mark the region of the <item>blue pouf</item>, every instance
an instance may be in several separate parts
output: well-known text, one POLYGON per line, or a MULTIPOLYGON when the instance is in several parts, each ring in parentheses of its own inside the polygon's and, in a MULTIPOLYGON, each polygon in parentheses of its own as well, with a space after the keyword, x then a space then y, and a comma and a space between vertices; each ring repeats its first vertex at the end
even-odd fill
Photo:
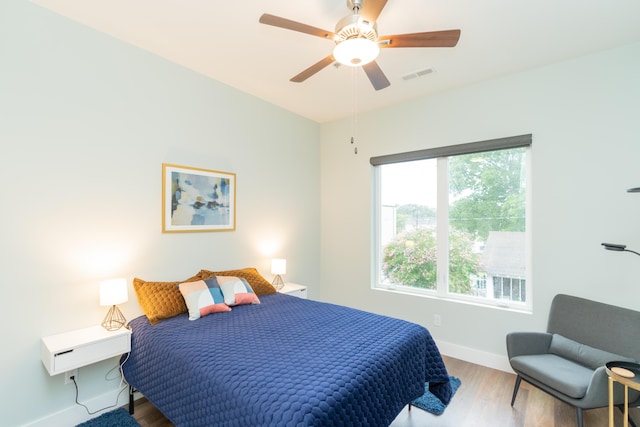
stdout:
POLYGON ((140 427, 140 425, 134 418, 130 416, 127 410, 123 408, 120 408, 113 411, 105 413, 97 417, 80 424, 76 427, 140 427))
MULTIPOLYGON (((429 383, 425 383, 425 392, 422 396, 415 400, 411 402, 411 406, 412 405, 436 415, 441 415, 445 410, 447 405, 444 404, 429 391, 429 383)), ((461 379, 451 376, 450 378, 450 382, 452 390, 452 399, 461 382, 461 379)))

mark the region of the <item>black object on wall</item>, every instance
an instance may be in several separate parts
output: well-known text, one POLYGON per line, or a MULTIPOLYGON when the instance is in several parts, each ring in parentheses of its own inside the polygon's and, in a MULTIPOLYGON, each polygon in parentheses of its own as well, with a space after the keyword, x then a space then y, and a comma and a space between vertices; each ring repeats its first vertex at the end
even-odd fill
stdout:
POLYGON ((613 251, 621 251, 630 252, 640 256, 640 253, 637 252, 632 250, 626 249, 626 245, 609 243, 602 243, 605 249, 613 251))

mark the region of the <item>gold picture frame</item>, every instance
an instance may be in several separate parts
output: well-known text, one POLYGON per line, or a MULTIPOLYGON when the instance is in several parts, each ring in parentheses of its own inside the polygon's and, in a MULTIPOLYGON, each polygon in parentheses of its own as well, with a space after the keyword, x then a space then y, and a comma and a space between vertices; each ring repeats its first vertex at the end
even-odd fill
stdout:
POLYGON ((166 233, 181 232, 235 231, 236 226, 236 174, 232 173, 170 164, 162 164, 162 231, 166 233))

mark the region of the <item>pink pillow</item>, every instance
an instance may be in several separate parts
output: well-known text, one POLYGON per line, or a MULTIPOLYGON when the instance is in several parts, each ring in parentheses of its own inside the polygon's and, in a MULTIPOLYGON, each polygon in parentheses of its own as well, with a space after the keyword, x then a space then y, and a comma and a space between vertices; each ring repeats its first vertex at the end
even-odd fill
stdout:
POLYGON ((216 276, 217 281, 222 291, 224 298, 224 303, 229 306, 249 304, 259 304, 260 302, 257 296, 247 281, 242 278, 230 276, 216 276))

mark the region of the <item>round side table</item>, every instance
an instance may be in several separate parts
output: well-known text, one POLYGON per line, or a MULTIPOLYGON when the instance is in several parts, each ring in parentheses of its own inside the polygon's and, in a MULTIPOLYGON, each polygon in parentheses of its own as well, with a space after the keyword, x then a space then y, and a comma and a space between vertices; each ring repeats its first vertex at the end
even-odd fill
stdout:
POLYGON ((624 386, 624 427, 628 427, 629 414, 628 401, 628 392, 629 388, 640 391, 640 364, 628 362, 616 361, 606 363, 606 371, 608 375, 609 409, 609 427, 614 427, 613 382, 618 382, 624 386))

